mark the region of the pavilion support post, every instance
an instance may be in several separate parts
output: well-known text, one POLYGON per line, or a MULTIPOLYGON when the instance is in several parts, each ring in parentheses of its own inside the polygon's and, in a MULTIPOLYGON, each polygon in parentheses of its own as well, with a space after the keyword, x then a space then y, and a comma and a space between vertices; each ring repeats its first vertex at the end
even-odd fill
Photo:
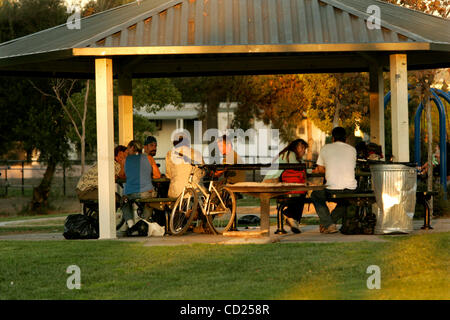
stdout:
POLYGON ((392 146, 393 160, 396 162, 409 162, 409 134, 408 111, 408 95, 407 72, 407 58, 406 54, 392 54, 390 57, 390 71, 391 93, 391 113, 392 135, 392 146))
POLYGON ((370 112, 370 141, 377 144, 381 146, 383 155, 385 155, 385 135, 384 112, 384 85, 383 70, 380 66, 375 66, 370 69, 370 86, 369 90, 370 112))
POLYGON ((119 135, 119 144, 126 146, 132 140, 134 136, 133 131, 133 108, 132 85, 132 78, 130 73, 120 71, 118 78, 119 82, 118 103, 118 113, 119 135))
POLYGON ((97 137, 98 188, 99 208, 99 235, 100 239, 111 239, 116 238, 115 217, 115 181, 114 158, 114 140, 113 107, 113 82, 112 59, 104 58, 97 58, 95 62, 96 103, 97 137))

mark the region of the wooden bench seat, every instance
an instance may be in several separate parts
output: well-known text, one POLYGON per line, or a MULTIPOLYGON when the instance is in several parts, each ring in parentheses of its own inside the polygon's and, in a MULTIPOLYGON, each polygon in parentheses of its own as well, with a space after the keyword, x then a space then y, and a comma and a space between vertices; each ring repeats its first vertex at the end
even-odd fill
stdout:
MULTIPOLYGON (((334 202, 341 200, 347 200, 358 207, 358 210, 368 210, 369 206, 376 202, 375 193, 371 190, 357 191, 353 193, 349 192, 349 193, 338 192, 334 193, 330 190, 327 201, 334 202)), ((420 203, 424 205, 425 209, 424 220, 424 226, 420 229, 432 229, 430 222, 431 218, 430 205, 430 200, 432 196, 435 196, 439 193, 435 191, 422 191, 416 191, 416 203, 420 203)), ((277 206, 277 227, 276 234, 283 234, 287 233, 284 229, 282 212, 284 207, 292 200, 299 197, 304 196, 304 194, 300 194, 286 194, 276 198, 277 206)), ((304 199, 304 203, 312 203, 312 199, 307 195, 304 199)))
POLYGON ((177 199, 178 198, 148 198, 146 199, 136 199, 135 201, 138 203, 146 205, 157 210, 164 211, 169 208, 174 204, 177 199))

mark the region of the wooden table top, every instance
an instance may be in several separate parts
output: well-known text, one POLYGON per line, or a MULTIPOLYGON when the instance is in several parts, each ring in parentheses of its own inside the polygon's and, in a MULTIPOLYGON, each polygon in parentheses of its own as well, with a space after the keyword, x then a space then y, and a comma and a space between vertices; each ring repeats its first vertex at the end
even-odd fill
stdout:
POLYGON ((326 186, 324 185, 310 185, 298 183, 285 183, 281 182, 275 183, 253 182, 241 182, 233 184, 228 184, 225 186, 234 192, 249 193, 284 193, 292 191, 324 190, 326 186))

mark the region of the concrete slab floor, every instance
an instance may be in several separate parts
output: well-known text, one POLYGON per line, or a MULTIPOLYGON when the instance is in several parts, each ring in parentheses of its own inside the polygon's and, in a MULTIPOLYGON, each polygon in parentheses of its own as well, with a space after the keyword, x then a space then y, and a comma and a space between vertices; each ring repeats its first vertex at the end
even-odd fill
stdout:
MULTIPOLYGON (((211 244, 226 244, 230 245, 241 244, 262 244, 279 242, 280 243, 307 243, 352 242, 366 241, 381 242, 387 241, 387 237, 394 237, 399 235, 344 235, 340 233, 330 234, 320 234, 318 225, 301 225, 302 234, 293 234, 286 225, 285 230, 289 233, 282 235, 275 235, 276 226, 271 226, 270 232, 270 236, 250 237, 234 237, 192 233, 189 233, 179 236, 147 237, 124 237, 119 235, 114 241, 120 241, 143 242, 145 246, 162 246, 187 245, 196 243, 211 244)), ((54 240, 65 240, 61 233, 28 233, 26 234, 16 234, 0 236, 0 240, 26 240, 31 241, 54 240)), ((423 225, 423 220, 414 220, 414 230, 409 235, 420 234, 425 234, 439 232, 446 232, 450 231, 450 218, 441 218, 432 220, 432 230, 420 230, 423 225)), ((99 241, 97 240, 83 240, 86 241, 99 241)))

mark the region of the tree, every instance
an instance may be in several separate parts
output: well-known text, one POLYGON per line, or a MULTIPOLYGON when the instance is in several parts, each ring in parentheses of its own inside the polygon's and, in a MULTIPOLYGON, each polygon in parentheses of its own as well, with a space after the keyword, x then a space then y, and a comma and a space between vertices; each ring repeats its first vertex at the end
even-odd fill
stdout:
POLYGON ((199 102, 202 106, 200 110, 200 119, 205 121, 207 129, 218 129, 218 113, 220 102, 229 101, 233 100, 236 87, 239 82, 239 77, 229 76, 214 76, 212 77, 178 78, 172 80, 174 84, 180 93, 184 102, 199 102), (205 105, 207 109, 205 113, 205 105))
POLYGON ((318 128, 325 132, 330 133, 333 127, 340 126, 346 128, 348 132, 354 132, 356 126, 360 127, 362 131, 368 131, 369 125, 369 108, 368 89, 369 83, 367 73, 348 73, 344 74, 322 74, 304 75, 302 76, 309 85, 305 85, 306 95, 309 97, 308 116, 318 128))
MULTIPOLYGON (((39 186, 34 188, 30 208, 33 212, 45 212, 48 206, 48 197, 53 176, 57 164, 65 159, 68 146, 65 134, 67 126, 59 106, 37 92, 27 80, 16 78, 0 78, 0 114, 7 114, 7 123, 1 121, 0 132, 6 132, 6 140, 10 142, 15 141, 22 141, 25 148, 29 152, 35 148, 41 152, 41 159, 47 163, 46 170, 39 186)), ((64 23, 67 18, 66 8, 61 0, 22 0, 20 1, 4 1, 0 11, 0 41, 5 41, 22 36, 64 23)), ((47 80, 39 80, 35 83, 41 88, 49 89, 47 80)), ((8 142, 2 142, 3 146, 8 142)))
POLYGON ((170 79, 166 78, 152 78, 148 79, 133 79, 133 105, 139 107, 146 107, 148 112, 155 112, 170 104, 180 107, 181 105, 182 96, 180 92, 170 79))
POLYGON ((97 143, 96 134, 96 107, 95 90, 91 89, 96 87, 94 81, 90 80, 79 82, 81 90, 77 90, 78 92, 71 93, 68 99, 73 113, 72 117, 74 120, 68 134, 69 140, 73 143, 75 143, 76 148, 79 153, 82 164, 83 164, 83 152, 84 154, 84 159, 86 159, 95 152, 97 143), (74 121, 78 125, 78 129, 75 128, 74 121), (84 140, 84 148, 82 145, 82 140, 84 140))
POLYGON ((35 89, 39 91, 42 95, 54 98, 58 101, 70 123, 80 145, 81 151, 80 153, 81 157, 81 175, 83 175, 85 166, 85 156, 86 124, 89 96, 90 80, 87 79, 84 90, 84 98, 80 109, 80 105, 75 105, 75 104, 71 97, 73 89, 77 86, 77 80, 69 79, 55 79, 51 81, 51 89, 53 93, 51 94, 44 92, 30 81, 35 89))
POLYGON ((450 15, 450 1, 446 0, 432 0, 428 1, 418 0, 382 0, 382 1, 390 3, 397 5, 403 6, 430 14, 434 14, 440 16, 447 19, 450 15))
POLYGON ((285 143, 298 138, 297 129, 299 122, 307 118, 323 131, 329 133, 335 125, 340 125, 352 132, 357 125, 363 130, 367 129, 369 124, 368 117, 368 78, 366 74, 353 73, 344 75, 336 74, 281 75, 261 76, 251 76, 240 82, 235 93, 239 102, 238 109, 235 113, 235 125, 248 126, 251 118, 255 116, 266 124, 270 123, 272 127, 280 130, 280 136, 285 143))
POLYGON ((23 36, 64 23, 67 19, 67 15, 66 8, 63 1, 59 0, 20 0, 16 1, 12 0, 3 0, 2 6, 0 8, 0 43, 23 36))
MULTIPOLYGON (((67 133, 68 124, 59 106, 56 102, 51 101, 43 95, 38 103, 34 103, 30 106, 26 129, 30 135, 32 145, 40 151, 40 159, 47 163, 46 171, 39 185, 33 188, 33 195, 30 208, 33 213, 45 213, 48 208, 48 198, 53 177, 58 163, 62 163, 67 159, 68 141, 66 133, 67 133)), ((46 85, 43 82, 41 86, 46 85)))
POLYGON ((236 126, 242 125, 245 128, 249 127, 252 116, 255 116, 266 124, 271 124, 272 127, 280 130, 280 137, 283 141, 288 142, 293 140, 298 137, 297 133, 297 129, 299 122, 305 119, 306 113, 307 99, 304 88, 305 83, 299 75, 269 75, 267 76, 253 76, 241 80, 235 88, 236 92, 234 93, 238 100, 239 104, 234 124, 236 126))

